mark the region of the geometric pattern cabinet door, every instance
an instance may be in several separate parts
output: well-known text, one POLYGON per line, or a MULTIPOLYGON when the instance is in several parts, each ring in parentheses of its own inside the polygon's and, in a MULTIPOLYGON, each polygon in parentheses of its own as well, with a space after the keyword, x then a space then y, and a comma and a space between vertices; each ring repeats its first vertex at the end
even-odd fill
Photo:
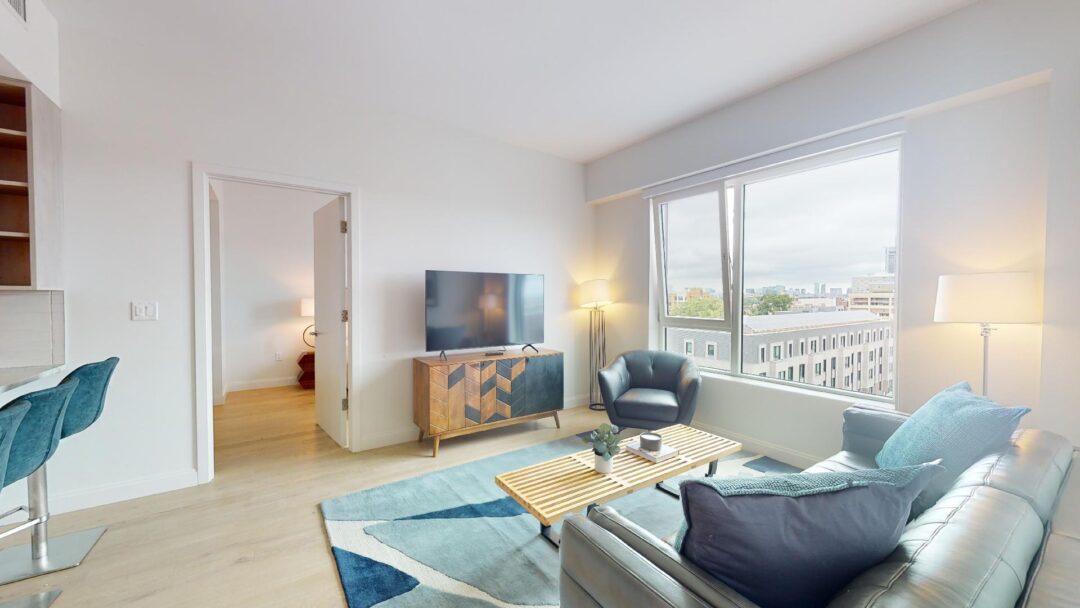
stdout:
POLYGON ((414 359, 413 418, 420 430, 421 441, 425 436, 433 438, 433 454, 437 455, 440 438, 457 436, 545 417, 552 417, 558 426, 558 411, 563 407, 563 356, 561 352, 544 349, 539 352, 488 357, 477 353, 456 355, 444 358, 427 357, 414 359))
POLYGON ((496 410, 495 415, 503 419, 524 415, 526 402, 525 371, 528 359, 522 358, 511 358, 496 361, 496 410))
POLYGON ((429 425, 433 434, 463 428, 465 424, 465 365, 461 364, 431 366, 430 371, 429 386, 430 404, 429 425))

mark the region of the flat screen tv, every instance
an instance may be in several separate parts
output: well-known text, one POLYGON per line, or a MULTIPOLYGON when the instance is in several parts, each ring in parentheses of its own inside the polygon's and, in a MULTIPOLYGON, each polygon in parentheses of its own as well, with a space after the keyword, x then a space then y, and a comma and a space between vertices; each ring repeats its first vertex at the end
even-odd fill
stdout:
POLYGON ((426 350, 430 352, 461 349, 537 344, 544 341, 544 276, 537 274, 515 274, 427 270, 426 275, 426 350))

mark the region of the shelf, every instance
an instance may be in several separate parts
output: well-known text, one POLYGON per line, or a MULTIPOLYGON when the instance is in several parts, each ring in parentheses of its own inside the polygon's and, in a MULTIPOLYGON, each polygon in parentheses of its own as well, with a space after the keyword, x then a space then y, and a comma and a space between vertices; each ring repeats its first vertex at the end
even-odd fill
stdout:
POLYGON ((28 182, 20 181, 0 180, 0 194, 26 194, 29 190, 29 186, 28 182))
POLYGON ((27 133, 24 131, 19 131, 10 129, 0 128, 0 147, 24 150, 27 150, 27 133))
POLYGON ((26 232, 0 231, 0 239, 30 239, 30 233, 26 232))

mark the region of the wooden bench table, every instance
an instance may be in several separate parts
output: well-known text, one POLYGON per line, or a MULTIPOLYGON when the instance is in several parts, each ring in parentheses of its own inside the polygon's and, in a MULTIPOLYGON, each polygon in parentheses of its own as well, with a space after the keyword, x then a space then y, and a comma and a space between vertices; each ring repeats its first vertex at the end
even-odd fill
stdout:
MULTIPOLYGON (((684 425, 675 425, 654 431, 661 435, 664 444, 673 446, 679 450, 678 455, 657 464, 624 450, 613 458, 612 474, 605 475, 594 470, 594 454, 590 449, 497 475, 496 484, 537 519, 541 525, 540 534, 558 547, 559 537, 550 527, 565 515, 595 506, 652 486, 708 463, 708 476, 715 475, 717 460, 741 450, 741 443, 684 425)), ((637 438, 630 437, 619 442, 623 447, 637 438)))

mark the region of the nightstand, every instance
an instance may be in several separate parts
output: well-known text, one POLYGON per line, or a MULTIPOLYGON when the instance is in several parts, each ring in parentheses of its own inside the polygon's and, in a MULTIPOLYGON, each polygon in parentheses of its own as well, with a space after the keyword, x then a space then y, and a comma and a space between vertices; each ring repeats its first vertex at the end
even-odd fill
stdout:
POLYGON ((298 375, 297 380, 303 389, 314 389, 315 385, 315 351, 304 351, 296 361, 301 371, 298 375))

